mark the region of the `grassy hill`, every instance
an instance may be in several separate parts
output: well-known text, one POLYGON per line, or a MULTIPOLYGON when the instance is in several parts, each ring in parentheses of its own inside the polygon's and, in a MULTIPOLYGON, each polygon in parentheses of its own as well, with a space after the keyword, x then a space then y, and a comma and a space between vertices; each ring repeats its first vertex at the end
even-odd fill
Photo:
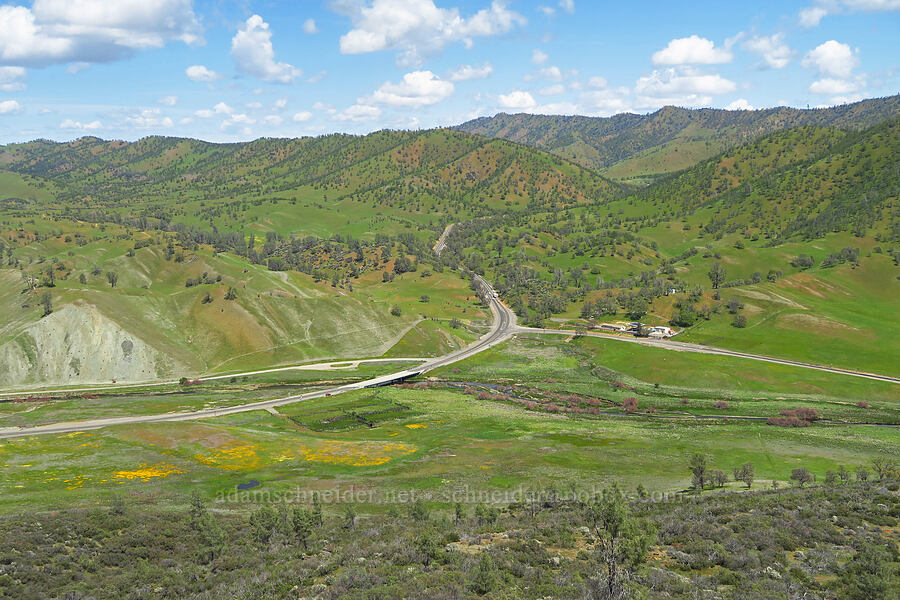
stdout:
MULTIPOLYGON (((469 339, 486 316, 455 269, 459 265, 487 274, 527 323, 638 319, 685 328, 684 339, 879 372, 894 372, 891 356, 899 330, 882 316, 898 310, 896 268, 900 227, 896 214, 900 121, 896 117, 860 130, 859 126, 892 110, 895 98, 821 111, 792 111, 764 123, 820 122, 756 137, 642 188, 624 187, 558 156, 514 143, 445 129, 217 144, 173 138, 149 138, 131 143, 85 138, 69 143, 38 141, 0 149, 0 239, 5 248, 3 301, 11 317, 0 331, 8 378, 21 382, 77 380, 86 338, 73 334, 95 323, 106 344, 104 367, 91 380, 147 379, 184 371, 192 374, 338 357, 440 353, 469 339), (445 223, 459 222, 440 261, 430 249, 445 223), (724 268, 719 290, 712 290, 708 273, 714 264, 724 268), (125 342, 135 345, 129 363, 118 348, 125 342), (108 285, 107 271, 121 275, 117 286, 108 285), (54 312, 43 317, 45 291, 54 312), (388 314, 395 304, 402 316, 388 314)), ((734 133, 761 115, 668 111, 690 121, 702 114, 734 133)))
POLYGON ((448 253, 474 269, 485 271, 526 323, 569 322, 573 326, 593 322, 642 320, 686 329, 682 339, 755 352, 867 370, 896 373, 897 325, 889 316, 900 310, 898 193, 900 189, 900 119, 892 119, 857 133, 819 127, 803 127, 777 132, 732 149, 618 200, 566 210, 513 215, 460 227, 450 239, 448 253), (716 264, 723 269, 716 291, 708 274, 716 264))
POLYGON ((595 169, 613 179, 642 184, 661 175, 687 168, 726 149, 748 142, 757 137, 780 130, 802 126, 816 126, 850 131, 863 129, 900 113, 900 95, 824 109, 802 110, 784 107, 750 111, 732 111, 713 109, 689 109, 666 107, 649 115, 622 114, 611 117, 553 116, 502 113, 495 116, 476 119, 457 126, 458 130, 494 138, 501 138, 543 149, 589 168, 595 169))
POLYGON ((5 249, 2 300, 9 318, 0 328, 0 354, 5 381, 21 384, 148 380, 176 375, 238 370, 327 358, 390 355, 436 355, 466 342, 486 316, 464 279, 446 270, 430 250, 445 222, 540 206, 550 208, 593 203, 623 195, 622 188, 582 168, 541 151, 446 130, 420 132, 383 131, 363 137, 342 135, 292 140, 261 140, 244 144, 216 144, 173 138, 149 138, 132 143, 83 138, 67 144, 43 141, 7 146, 0 151, 0 252, 5 249), (99 352, 91 354, 91 339, 101 340, 99 352), (119 281, 112 286, 106 273, 116 273, 119 281))

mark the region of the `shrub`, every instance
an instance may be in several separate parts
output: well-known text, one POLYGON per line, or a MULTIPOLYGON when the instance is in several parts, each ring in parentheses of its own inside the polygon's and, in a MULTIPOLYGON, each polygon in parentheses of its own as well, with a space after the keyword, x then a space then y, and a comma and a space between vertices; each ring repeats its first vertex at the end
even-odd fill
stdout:
POLYGON ((637 410, 638 406, 638 399, 636 398, 631 397, 623 399, 623 408, 628 412, 633 412, 637 410))
POLYGON ((718 409, 726 409, 730 408, 730 404, 727 402, 723 400, 719 400, 715 402, 714 402, 713 406, 718 409))
POLYGON ((390 309, 390 314, 396 317, 397 317, 401 316, 402 312, 401 308, 399 306, 395 305, 390 309))
POLYGON ((872 408, 870 404, 864 401, 860 401, 855 404, 859 408, 867 409, 872 408))
POLYGON ((816 410, 808 407, 800 407, 800 408, 780 411, 780 415, 784 417, 793 417, 810 422, 818 420, 819 416, 816 410))

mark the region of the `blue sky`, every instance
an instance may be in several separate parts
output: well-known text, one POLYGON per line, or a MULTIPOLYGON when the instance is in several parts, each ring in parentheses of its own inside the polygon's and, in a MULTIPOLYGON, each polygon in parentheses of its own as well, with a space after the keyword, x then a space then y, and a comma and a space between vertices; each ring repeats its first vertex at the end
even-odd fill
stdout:
POLYGON ((668 104, 692 107, 742 108, 827 106, 900 92, 900 0, 829 0, 675 3, 671 2, 615 3, 580 0, 334 0, 259 1, 199 0, 38 0, 0 3, 0 143, 46 138, 65 141, 85 135, 131 140, 156 134, 224 141, 343 132, 363 133, 383 128, 423 128, 460 123, 473 117, 508 112, 607 116, 621 112, 650 112, 668 104))

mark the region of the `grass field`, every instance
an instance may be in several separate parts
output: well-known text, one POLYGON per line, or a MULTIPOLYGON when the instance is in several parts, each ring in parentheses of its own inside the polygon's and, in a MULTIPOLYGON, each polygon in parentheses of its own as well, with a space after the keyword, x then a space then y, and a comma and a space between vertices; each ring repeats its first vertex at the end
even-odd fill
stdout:
MULTIPOLYGON (((694 452, 709 453, 713 465, 726 471, 746 461, 755 463, 758 480, 786 480, 792 468, 804 466, 821 476, 827 470, 866 464, 872 457, 900 452, 898 428, 847 424, 841 422, 900 423, 900 395, 895 385, 725 357, 701 356, 596 339, 525 339, 513 340, 457 365, 429 374, 439 379, 512 385, 510 394, 585 395, 604 400, 606 408, 591 416, 528 410, 493 393, 482 398, 444 387, 378 388, 279 407, 279 416, 260 411, 198 422, 114 427, 75 435, 31 437, 0 442, 2 512, 40 504, 89 505, 114 493, 164 500, 196 488, 221 499, 248 480, 258 480, 266 493, 288 494, 300 490, 358 490, 372 503, 410 489, 430 491, 437 502, 460 493, 513 492, 521 486, 597 486, 613 481, 667 491, 683 489, 688 484, 687 457, 694 452), (761 420, 694 419, 691 415, 746 417, 767 416, 798 406, 814 407, 824 420, 803 428, 772 427, 761 420), (628 416, 618 405, 628 395, 639 399, 639 411, 628 416), (855 407, 864 398, 872 408, 855 407), (727 398, 728 409, 714 405, 727 398)), ((131 410, 138 397, 105 396, 86 405, 73 401, 58 405, 58 416, 81 416, 107 403, 115 411, 131 410)), ((197 390, 183 397, 185 403, 231 402, 235 385, 224 381, 214 393, 197 390)), ((144 400, 148 409, 168 399, 150 396, 144 400)), ((31 419, 15 411, 2 420, 31 419)))

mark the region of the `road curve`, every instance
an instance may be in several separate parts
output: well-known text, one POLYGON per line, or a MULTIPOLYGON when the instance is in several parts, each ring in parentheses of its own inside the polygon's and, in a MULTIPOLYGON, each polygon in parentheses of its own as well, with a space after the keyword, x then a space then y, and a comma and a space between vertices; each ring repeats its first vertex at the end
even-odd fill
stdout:
POLYGON ((463 360, 504 341, 517 331, 515 314, 500 301, 493 289, 484 279, 477 275, 472 275, 483 291, 483 296, 488 302, 493 319, 491 330, 472 344, 443 356, 427 360, 422 365, 397 372, 349 384, 287 397, 256 402, 238 406, 177 413, 137 416, 130 416, 57 423, 21 428, 0 428, 0 439, 49 434, 63 434, 96 429, 118 425, 187 421, 212 418, 258 410, 263 410, 297 402, 383 385, 421 374, 427 371, 463 360))
MULTIPOLYGON (((821 365, 741 352, 672 340, 647 338, 627 337, 596 332, 584 332, 582 335, 672 350, 714 355, 729 356, 796 367, 811 369, 836 374, 847 375, 891 383, 900 384, 900 377, 896 377, 821 365)), ((516 327, 516 332, 524 334, 569 335, 574 335, 575 331, 541 328, 516 327)))

